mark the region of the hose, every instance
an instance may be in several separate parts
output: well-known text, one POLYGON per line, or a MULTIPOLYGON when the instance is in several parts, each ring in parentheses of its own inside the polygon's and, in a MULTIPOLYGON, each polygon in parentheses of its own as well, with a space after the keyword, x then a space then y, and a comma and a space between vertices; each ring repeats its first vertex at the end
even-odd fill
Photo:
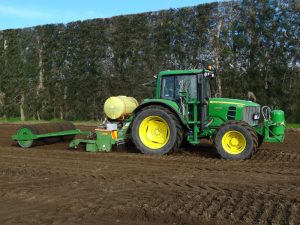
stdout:
POLYGON ((262 109, 262 115, 264 119, 264 121, 270 120, 271 116, 271 108, 268 106, 263 106, 262 109))

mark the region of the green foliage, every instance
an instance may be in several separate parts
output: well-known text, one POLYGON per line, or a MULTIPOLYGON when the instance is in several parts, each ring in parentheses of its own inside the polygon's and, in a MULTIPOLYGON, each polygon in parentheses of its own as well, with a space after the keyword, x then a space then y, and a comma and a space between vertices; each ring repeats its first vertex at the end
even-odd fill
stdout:
POLYGON ((6 120, 4 121, 11 122, 17 122, 21 121, 20 117, 17 117, 13 118, 9 118, 6 120))
POLYGON ((300 71, 299 36, 300 4, 296 1, 280 0, 246 1, 238 1, 206 4, 193 7, 133 15, 114 17, 110 19, 98 19, 61 24, 40 26, 26 29, 0 31, 0 117, 13 118, 19 116, 22 108, 27 118, 49 120, 53 118, 73 120, 99 120, 103 117, 102 110, 105 99, 112 95, 126 95, 136 97, 139 101, 144 98, 153 96, 153 89, 142 85, 151 80, 160 70, 201 68, 211 64, 219 64, 216 73, 221 79, 223 97, 241 98, 246 99, 249 90, 256 95, 258 103, 284 109, 288 122, 300 122, 300 71))

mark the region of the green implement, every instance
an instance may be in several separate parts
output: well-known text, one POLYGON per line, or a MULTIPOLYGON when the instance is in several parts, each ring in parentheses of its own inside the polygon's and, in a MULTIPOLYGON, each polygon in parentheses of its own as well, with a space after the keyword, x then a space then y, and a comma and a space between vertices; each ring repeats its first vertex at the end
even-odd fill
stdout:
POLYGON ((69 148, 75 148, 75 149, 81 144, 85 144, 86 148, 86 151, 91 152, 99 152, 103 151, 106 152, 110 152, 113 144, 117 143, 116 142, 113 138, 111 134, 113 133, 110 131, 98 129, 97 128, 95 132, 96 136, 96 139, 91 140, 89 139, 76 139, 71 141, 69 145, 69 148))
POLYGON ((20 147, 29 148, 33 146, 36 141, 41 141, 45 143, 53 143, 63 141, 69 141, 73 139, 77 134, 88 134, 91 132, 83 132, 75 127, 72 123, 68 122, 62 122, 58 123, 50 123, 30 125, 24 125, 19 128, 16 134, 12 136, 12 140, 17 141, 20 147))

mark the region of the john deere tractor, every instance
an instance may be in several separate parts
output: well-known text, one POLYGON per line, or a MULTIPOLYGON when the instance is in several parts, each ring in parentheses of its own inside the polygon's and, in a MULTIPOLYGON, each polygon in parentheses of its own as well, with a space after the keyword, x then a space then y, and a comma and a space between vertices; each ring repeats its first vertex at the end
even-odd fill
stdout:
POLYGON ((156 80, 156 91, 154 99, 145 99, 142 104, 135 109, 132 115, 131 135, 132 139, 136 146, 142 153, 149 154, 166 154, 171 153, 180 148, 183 139, 194 145, 199 144, 201 139, 208 139, 213 142, 220 156, 227 159, 246 159, 251 157, 258 149, 263 142, 283 142, 284 138, 284 112, 280 110, 272 110, 267 106, 262 107, 258 104, 250 101, 225 98, 211 98, 210 80, 214 77, 213 71, 201 69, 203 70, 187 70, 165 71, 159 73, 156 80))
POLYGON ((199 144, 203 138, 213 143, 220 156, 226 159, 248 159, 255 153, 263 142, 283 142, 285 126, 284 112, 280 110, 272 110, 266 106, 261 107, 258 103, 250 101, 225 98, 211 98, 210 81, 214 76, 212 70, 200 69, 198 70, 185 70, 163 71, 157 75, 155 97, 151 99, 144 99, 140 106, 134 98, 122 96, 111 97, 104 103, 104 109, 107 119, 92 132, 83 132, 73 127, 70 131, 60 124, 54 126, 58 128, 51 133, 45 133, 42 128, 46 125, 28 126, 22 127, 12 138, 17 141, 21 147, 30 147, 34 140, 42 140, 59 136, 73 137, 77 134, 84 134, 89 137, 85 139, 76 139, 70 142, 69 147, 74 148, 81 144, 85 145, 87 151, 110 151, 112 146, 122 144, 131 139, 139 151, 145 154, 169 154, 178 150, 184 141, 193 145, 199 144))

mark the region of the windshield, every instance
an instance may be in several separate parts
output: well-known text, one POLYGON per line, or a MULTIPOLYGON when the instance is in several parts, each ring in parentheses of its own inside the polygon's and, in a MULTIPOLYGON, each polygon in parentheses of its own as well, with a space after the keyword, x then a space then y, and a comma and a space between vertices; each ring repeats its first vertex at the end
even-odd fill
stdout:
POLYGON ((173 100, 178 100, 180 97, 179 93, 180 89, 180 84, 182 84, 184 88, 184 90, 188 93, 190 98, 193 99, 193 98, 197 98, 197 82, 196 75, 178 75, 176 76, 167 76, 162 78, 162 85, 161 98, 173 100))

